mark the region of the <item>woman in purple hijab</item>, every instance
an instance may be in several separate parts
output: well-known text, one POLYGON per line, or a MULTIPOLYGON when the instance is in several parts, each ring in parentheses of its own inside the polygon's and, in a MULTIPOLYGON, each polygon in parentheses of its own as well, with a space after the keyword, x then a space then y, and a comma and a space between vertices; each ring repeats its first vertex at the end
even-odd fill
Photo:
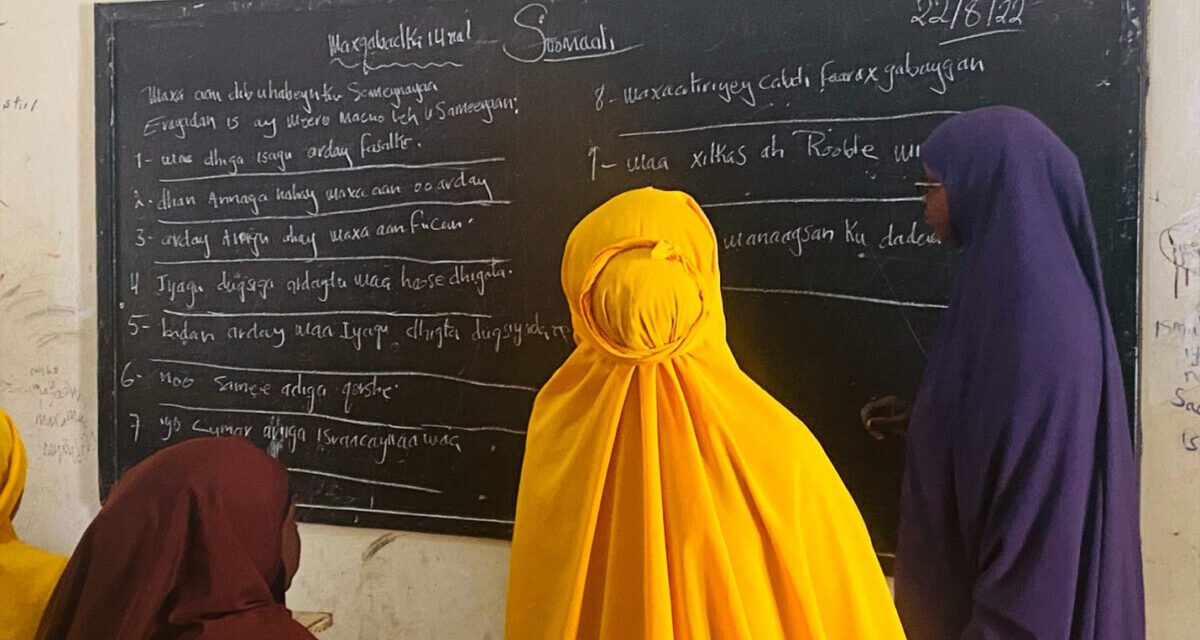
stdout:
POLYGON ((896 570, 896 599, 908 635, 915 640, 975 639, 1086 639, 1141 640, 1145 635, 1135 462, 1116 347, 1104 293, 1095 235, 1078 160, 1059 138, 1034 116, 1016 108, 994 106, 953 117, 940 126, 921 147, 930 181, 926 197, 927 219, 944 241, 964 247, 964 265, 910 418, 896 570))

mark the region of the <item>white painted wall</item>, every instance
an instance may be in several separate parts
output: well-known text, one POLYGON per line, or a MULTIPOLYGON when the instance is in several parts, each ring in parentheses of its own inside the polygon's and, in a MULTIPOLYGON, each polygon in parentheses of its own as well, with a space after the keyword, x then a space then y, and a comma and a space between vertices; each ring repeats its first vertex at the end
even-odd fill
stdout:
POLYGON ((1200 379, 1189 374, 1200 374, 1200 367, 1192 365, 1200 355, 1200 103, 1200 77, 1195 64, 1200 58, 1200 5, 1191 0, 1152 0, 1149 19, 1150 92, 1147 107, 1147 162, 1145 176, 1143 286, 1143 378, 1141 387, 1143 438, 1143 543, 1146 575, 1148 628, 1152 639, 1190 640, 1200 633, 1200 451, 1190 450, 1200 447, 1200 417, 1174 405, 1177 388, 1188 401, 1200 402, 1200 379), (1172 260, 1160 250, 1160 238, 1167 229, 1182 251, 1172 260), (1183 337, 1159 330, 1160 321, 1185 327, 1183 337), (1186 286, 1186 272, 1177 272, 1176 262, 1191 270, 1190 286, 1186 286), (1180 276, 1178 296, 1175 292, 1176 275, 1180 276))
MULTIPOLYGON (((32 108, 0 110, 0 403, 19 421, 32 456, 29 489, 17 525, 26 540, 68 554, 97 508, 96 434, 92 3, 87 0, 1 0, 0 11, 0 104, 19 97, 32 108)), ((1200 417, 1171 405, 1177 388, 1200 405, 1200 379, 1184 377, 1200 346, 1200 252, 1184 253, 1194 277, 1175 297, 1176 267, 1158 252, 1159 235, 1200 208, 1200 77, 1194 66, 1200 55, 1200 7, 1192 0, 1154 0, 1149 23, 1152 82, 1148 110, 1144 283, 1143 418, 1144 528, 1150 637, 1156 640, 1191 639, 1200 627, 1200 454, 1188 450, 1186 437, 1200 436, 1200 417), (1182 323, 1195 336, 1156 336, 1156 321, 1182 323)), ((295 608, 335 612, 335 626, 322 637, 337 639, 501 639, 508 546, 504 543, 426 535, 305 526, 303 566, 290 600, 295 608)), ((1177 244, 1200 243, 1200 212, 1195 223, 1174 229, 1177 244)))

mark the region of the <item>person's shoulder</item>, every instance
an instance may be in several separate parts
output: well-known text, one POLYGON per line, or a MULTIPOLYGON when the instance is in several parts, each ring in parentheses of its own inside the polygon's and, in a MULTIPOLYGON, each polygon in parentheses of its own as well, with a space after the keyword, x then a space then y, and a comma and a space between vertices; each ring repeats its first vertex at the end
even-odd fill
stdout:
POLYGON ((9 563, 18 564, 24 567, 38 567, 46 573, 53 573, 55 582, 68 562, 67 558, 28 544, 19 540, 9 542, 9 553, 5 554, 9 563))
MULTIPOLYGON (((0 583, 11 581, 22 586, 20 594, 15 594, 18 600, 41 611, 50 599, 62 575, 67 563, 67 558, 43 550, 19 541, 11 541, 0 546, 0 583)), ((0 638, 5 637, 0 632, 0 638)))

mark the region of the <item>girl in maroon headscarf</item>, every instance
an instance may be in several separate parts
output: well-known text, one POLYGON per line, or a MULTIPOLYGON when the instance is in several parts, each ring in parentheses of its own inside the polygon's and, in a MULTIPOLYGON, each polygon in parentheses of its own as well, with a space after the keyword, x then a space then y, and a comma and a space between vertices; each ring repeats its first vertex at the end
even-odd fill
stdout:
POLYGON ((234 438, 204 438, 183 443, 150 456, 122 478, 79 544, 47 608, 37 638, 51 640, 117 639, 124 640, 313 640, 313 636, 293 620, 282 599, 299 563, 299 541, 285 468, 244 439, 234 438))

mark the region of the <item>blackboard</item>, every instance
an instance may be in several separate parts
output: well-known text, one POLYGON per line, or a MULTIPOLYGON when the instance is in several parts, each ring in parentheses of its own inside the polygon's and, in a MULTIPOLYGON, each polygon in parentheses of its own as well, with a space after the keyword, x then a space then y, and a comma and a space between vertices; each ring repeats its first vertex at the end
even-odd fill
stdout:
POLYGON ((686 189, 704 205, 719 234, 730 342, 743 367, 810 425, 859 503, 882 558, 893 551, 904 442, 871 440, 858 423, 857 410, 875 395, 914 392, 955 272, 956 258, 922 229, 915 181, 920 179, 919 143, 943 119, 958 111, 1002 102, 1031 109, 1060 133, 1082 158, 1102 246, 1108 290, 1130 384, 1135 376, 1143 12, 1137 2, 966 0, 762 2, 525 1, 325 2, 219 0, 96 6, 102 489, 145 456, 176 441, 207 434, 244 434, 276 452, 292 471, 307 521, 498 537, 510 535, 525 427, 535 392, 573 347, 558 275, 563 240, 580 217, 617 192, 645 185, 686 189))

